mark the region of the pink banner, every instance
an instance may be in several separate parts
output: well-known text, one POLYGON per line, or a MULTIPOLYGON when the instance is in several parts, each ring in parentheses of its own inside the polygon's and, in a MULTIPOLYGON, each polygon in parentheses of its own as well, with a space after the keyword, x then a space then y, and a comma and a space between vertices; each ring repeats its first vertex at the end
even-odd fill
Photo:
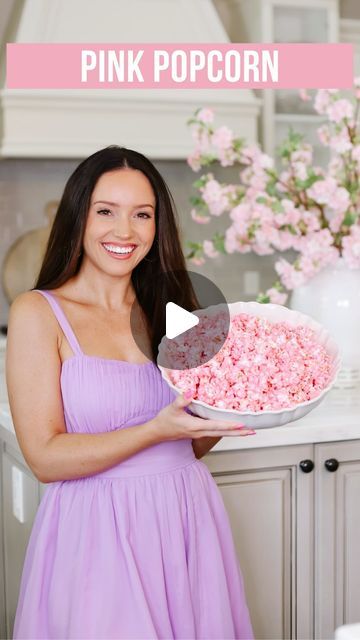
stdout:
POLYGON ((235 43, 219 44, 107 44, 23 44, 7 43, 7 68, 6 87, 12 89, 77 89, 81 88, 168 89, 210 88, 217 89, 262 88, 350 88, 353 83, 353 47, 349 44, 239 44, 235 43))

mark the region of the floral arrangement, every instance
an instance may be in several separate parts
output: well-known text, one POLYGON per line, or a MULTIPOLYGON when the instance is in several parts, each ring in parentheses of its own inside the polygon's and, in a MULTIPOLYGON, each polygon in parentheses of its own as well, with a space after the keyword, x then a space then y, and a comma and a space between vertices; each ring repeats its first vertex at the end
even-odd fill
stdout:
MULTIPOLYGON (((170 380, 181 391, 191 391, 193 399, 202 401, 212 406, 231 410, 256 412, 287 409, 317 397, 329 383, 332 375, 332 359, 323 345, 319 343, 314 330, 307 326, 291 326, 286 322, 272 322, 268 319, 243 313, 234 316, 231 320, 229 333, 222 347, 216 355, 203 365, 191 369, 167 371, 170 380)), ((211 334, 215 327, 213 318, 204 318, 199 329, 199 325, 193 329, 189 338, 189 331, 182 334, 180 343, 175 346, 172 341, 169 347, 175 355, 177 350, 182 364, 187 365, 186 354, 193 354, 195 345, 203 345, 203 336, 211 334)))
MULTIPOLYGON (((312 103, 316 112, 325 116, 328 120, 318 129, 319 141, 330 150, 328 166, 324 169, 313 164, 313 147, 303 140, 302 136, 291 129, 287 138, 279 148, 281 167, 277 170, 273 158, 262 152, 258 144, 246 145, 244 139, 239 138, 226 126, 213 128, 214 112, 209 108, 199 108, 189 122, 195 142, 195 150, 188 158, 188 163, 195 172, 218 161, 223 167, 241 164, 239 184, 221 184, 208 172, 194 183, 200 194, 192 198, 191 216, 198 224, 206 224, 214 217, 228 214, 231 222, 224 234, 217 233, 200 243, 189 242, 187 259, 198 265, 204 263, 206 258, 214 258, 221 254, 256 252, 259 256, 295 249, 298 257, 291 263, 282 256, 274 263, 278 278, 271 288, 258 296, 257 301, 285 304, 289 291, 304 284, 325 266, 336 262, 342 256, 350 269, 360 268, 360 133, 359 129, 360 77, 354 79, 354 91, 348 100, 337 90, 317 90, 312 103)), ((312 100, 304 89, 300 93, 302 100, 312 100)))

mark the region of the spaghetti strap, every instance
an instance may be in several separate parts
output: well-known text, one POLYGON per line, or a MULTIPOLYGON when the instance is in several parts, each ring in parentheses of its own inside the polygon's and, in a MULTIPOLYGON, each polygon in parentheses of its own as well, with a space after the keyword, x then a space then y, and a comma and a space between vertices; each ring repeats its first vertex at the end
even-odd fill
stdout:
POLYGON ((42 294, 48 301, 51 306, 56 317, 71 347, 74 353, 79 356, 83 356, 84 355, 82 350, 71 326, 66 317, 64 312, 61 307, 58 301, 56 296, 48 290, 34 289, 32 291, 36 291, 42 294))

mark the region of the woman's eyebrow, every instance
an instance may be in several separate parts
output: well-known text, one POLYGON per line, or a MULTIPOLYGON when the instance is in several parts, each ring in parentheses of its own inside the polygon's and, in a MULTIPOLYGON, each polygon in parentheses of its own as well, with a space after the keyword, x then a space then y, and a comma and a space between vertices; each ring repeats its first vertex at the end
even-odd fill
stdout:
MULTIPOLYGON (((106 204, 113 206, 121 206, 117 203, 109 201, 101 200, 93 203, 94 205, 99 203, 106 204)), ((140 204, 135 206, 132 208, 146 207, 150 207, 154 209, 154 206, 151 204, 140 204)))

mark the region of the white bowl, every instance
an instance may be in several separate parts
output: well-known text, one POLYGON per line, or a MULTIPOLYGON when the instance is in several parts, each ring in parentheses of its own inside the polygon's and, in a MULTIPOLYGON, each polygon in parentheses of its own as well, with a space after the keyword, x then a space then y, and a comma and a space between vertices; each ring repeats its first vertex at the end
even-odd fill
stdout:
MULTIPOLYGON (((326 328, 309 316, 300 312, 291 310, 284 306, 270 303, 259 303, 252 301, 250 302, 237 302, 229 304, 230 318, 241 313, 262 317, 274 323, 284 321, 293 326, 307 326, 314 330, 319 343, 323 345, 332 358, 332 367, 331 376, 328 384, 315 398, 295 405, 287 409, 261 411, 257 412, 251 411, 239 411, 214 407, 196 399, 189 405, 189 409, 197 416, 207 419, 218 419, 228 421, 237 421, 243 423, 248 427, 258 429, 276 427, 284 425, 301 418, 307 414, 320 404, 335 382, 341 366, 341 360, 338 346, 326 328)), ((179 395, 182 391, 173 384, 169 378, 167 369, 159 365, 162 376, 174 392, 179 395)), ((196 314, 202 315, 207 310, 197 310, 196 314)), ((159 352, 162 346, 160 342, 159 352)), ((208 308, 213 309, 215 305, 208 308)))

